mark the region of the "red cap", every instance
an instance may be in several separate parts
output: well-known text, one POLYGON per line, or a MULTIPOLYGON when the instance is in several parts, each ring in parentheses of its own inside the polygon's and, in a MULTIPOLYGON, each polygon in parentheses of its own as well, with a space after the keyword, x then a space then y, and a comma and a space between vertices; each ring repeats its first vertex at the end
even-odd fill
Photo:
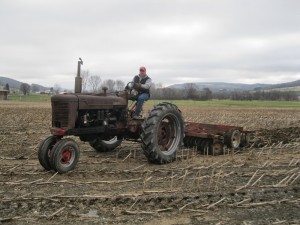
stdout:
POLYGON ((146 68, 143 66, 141 66, 139 70, 145 72, 146 72, 146 68))

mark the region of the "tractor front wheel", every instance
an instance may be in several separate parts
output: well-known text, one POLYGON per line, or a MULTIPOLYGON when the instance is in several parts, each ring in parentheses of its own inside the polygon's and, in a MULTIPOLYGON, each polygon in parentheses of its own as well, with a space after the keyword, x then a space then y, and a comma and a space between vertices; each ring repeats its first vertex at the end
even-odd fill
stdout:
POLYGON ((184 129, 184 124, 182 115, 180 111, 177 106, 170 103, 162 103, 155 106, 143 123, 143 130, 140 136, 142 143, 142 147, 146 156, 150 162, 160 164, 172 162, 176 159, 176 152, 179 147, 183 145, 184 129))
POLYGON ((50 162, 52 169, 60 173, 65 173, 74 169, 79 159, 80 152, 77 144, 74 140, 70 138, 65 138, 67 139, 63 139, 55 144, 51 152, 50 158, 50 162))
POLYGON ((50 163, 50 155, 54 145, 60 140, 60 138, 55 136, 51 136, 45 139, 46 140, 41 141, 38 147, 38 157, 39 161, 43 168, 47 170, 51 170, 52 169, 50 163))

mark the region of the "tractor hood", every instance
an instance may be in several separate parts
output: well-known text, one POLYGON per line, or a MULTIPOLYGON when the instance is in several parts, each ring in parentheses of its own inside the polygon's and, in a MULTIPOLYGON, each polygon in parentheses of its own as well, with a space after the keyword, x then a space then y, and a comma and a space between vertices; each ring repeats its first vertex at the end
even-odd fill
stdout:
POLYGON ((81 94, 77 94, 78 99, 79 103, 79 110, 92 109, 110 109, 123 108, 127 106, 127 101, 125 98, 114 96, 101 96, 91 95, 81 94))
POLYGON ((76 109, 81 110, 98 109, 110 109, 123 108, 127 106, 127 100, 124 98, 112 95, 104 96, 95 95, 83 94, 58 94, 60 95, 56 95, 52 96, 52 103, 71 103, 76 105, 76 109))

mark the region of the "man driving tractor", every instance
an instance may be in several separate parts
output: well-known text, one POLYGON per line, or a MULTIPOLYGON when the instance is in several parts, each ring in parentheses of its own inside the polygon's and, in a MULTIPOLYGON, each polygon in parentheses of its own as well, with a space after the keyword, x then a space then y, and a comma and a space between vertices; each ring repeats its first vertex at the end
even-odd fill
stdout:
POLYGON ((150 77, 146 74, 146 68, 143 66, 139 68, 139 75, 136 75, 133 80, 134 84, 134 88, 138 93, 136 100, 137 98, 137 106, 135 114, 133 118, 135 119, 139 119, 140 117, 140 113, 141 113, 144 102, 148 100, 150 97, 150 89, 152 81, 150 77))

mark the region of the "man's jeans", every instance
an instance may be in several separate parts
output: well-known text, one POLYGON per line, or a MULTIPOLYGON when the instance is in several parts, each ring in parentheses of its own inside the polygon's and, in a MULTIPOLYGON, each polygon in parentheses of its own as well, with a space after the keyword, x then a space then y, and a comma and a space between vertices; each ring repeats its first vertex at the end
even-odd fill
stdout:
POLYGON ((138 116, 139 116, 142 110, 143 105, 144 101, 146 101, 150 98, 150 94, 148 93, 143 93, 139 95, 137 101, 137 106, 135 115, 138 116))

